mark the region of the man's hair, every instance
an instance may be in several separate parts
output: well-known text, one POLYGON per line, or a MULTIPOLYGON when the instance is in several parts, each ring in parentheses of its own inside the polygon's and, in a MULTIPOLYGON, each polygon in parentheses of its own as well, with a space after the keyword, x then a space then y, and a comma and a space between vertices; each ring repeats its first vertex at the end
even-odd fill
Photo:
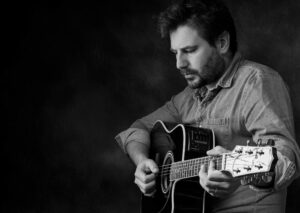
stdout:
POLYGON ((215 46, 215 42, 218 37, 225 31, 229 32, 230 38, 230 45, 229 50, 234 54, 237 49, 237 45, 236 32, 234 22, 232 17, 227 7, 222 1, 218 0, 181 0, 176 2, 169 7, 163 12, 159 16, 158 23, 160 32, 162 37, 168 36, 170 32, 177 29, 181 25, 189 24, 197 29, 198 32, 210 45, 215 46))

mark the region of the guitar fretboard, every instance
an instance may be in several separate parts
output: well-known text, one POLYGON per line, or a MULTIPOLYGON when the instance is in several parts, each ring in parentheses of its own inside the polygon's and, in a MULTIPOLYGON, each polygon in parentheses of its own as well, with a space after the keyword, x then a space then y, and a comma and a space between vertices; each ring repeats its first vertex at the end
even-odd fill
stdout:
POLYGON ((200 170, 202 165, 208 166, 210 161, 214 160, 215 164, 215 169, 217 170, 221 170, 222 168, 222 156, 218 156, 214 157, 208 156, 209 157, 205 157, 187 160, 173 163, 170 168, 164 168, 166 169, 170 169, 170 181, 181 179, 189 178, 193 177, 198 176, 200 170))

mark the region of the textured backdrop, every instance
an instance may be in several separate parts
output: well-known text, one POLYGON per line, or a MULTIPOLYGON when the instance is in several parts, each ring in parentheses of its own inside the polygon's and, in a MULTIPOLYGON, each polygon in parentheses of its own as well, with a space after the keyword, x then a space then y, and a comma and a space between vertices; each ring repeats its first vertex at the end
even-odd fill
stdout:
MULTIPOLYGON (((2 142, 4 162, 4 205, 1 205, 2 212, 79 212, 99 212, 103 213, 126 212, 137 212, 139 207, 139 193, 133 182, 134 167, 128 159, 120 150, 113 139, 116 134, 127 127, 137 118, 154 110, 183 88, 186 84, 175 68, 175 60, 169 52, 168 40, 161 40, 157 31, 154 15, 163 9, 171 1, 158 1, 119 0, 115 1, 90 3, 50 2, 28 3, 3 5, 2 22, 2 54, 4 53, 1 76, 2 120, 6 127, 3 132, 2 142)), ((288 84, 293 101, 297 137, 299 140, 300 120, 300 86, 298 82, 300 73, 300 2, 291 0, 226 0, 234 17, 238 31, 238 39, 241 52, 248 58, 270 66, 277 70, 288 84)), ((298 180, 289 188, 287 212, 296 212, 300 207, 297 197, 300 190, 300 181, 298 180)))

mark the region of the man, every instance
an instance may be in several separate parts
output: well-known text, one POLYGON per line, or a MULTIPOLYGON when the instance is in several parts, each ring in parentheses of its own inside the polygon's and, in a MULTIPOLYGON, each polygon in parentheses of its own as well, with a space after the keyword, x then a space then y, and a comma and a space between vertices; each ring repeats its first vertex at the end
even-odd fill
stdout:
POLYGON ((246 145, 246 141, 250 139, 256 142, 261 141, 265 144, 268 139, 274 139, 277 152, 278 159, 275 169, 275 174, 272 178, 272 185, 257 185, 255 181, 245 185, 227 173, 215 169, 213 160, 207 169, 202 165, 199 175, 199 182, 203 189, 212 196, 216 198, 212 207, 212 212, 284 212, 287 187, 299 174, 300 168, 300 151, 295 140, 291 104, 287 88, 279 74, 266 66, 246 60, 237 51, 236 33, 232 17, 224 4, 220 1, 204 0, 186 0, 172 5, 160 15, 159 22, 162 36, 169 36, 171 49, 176 57, 176 66, 187 82, 188 86, 163 106, 152 113, 134 122, 131 127, 117 136, 116 140, 137 166, 135 173, 135 182, 145 196, 152 196, 155 192, 155 177, 159 170, 155 162, 149 158, 149 149, 151 145, 149 134, 156 119, 168 122, 188 124, 195 126, 213 129, 216 137, 217 146, 206 153, 210 155, 219 155, 230 151, 237 145, 246 145))

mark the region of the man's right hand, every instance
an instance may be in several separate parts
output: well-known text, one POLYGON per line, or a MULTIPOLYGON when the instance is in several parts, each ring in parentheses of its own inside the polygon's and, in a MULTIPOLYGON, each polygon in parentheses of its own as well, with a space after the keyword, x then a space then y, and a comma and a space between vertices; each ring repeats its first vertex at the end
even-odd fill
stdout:
POLYGON ((153 160, 149 159, 144 159, 146 160, 142 160, 137 166, 135 173, 135 181, 134 181, 140 189, 142 193, 146 196, 153 196, 156 190, 155 191, 156 182, 155 184, 156 175, 158 174, 159 170, 157 165, 153 160))

